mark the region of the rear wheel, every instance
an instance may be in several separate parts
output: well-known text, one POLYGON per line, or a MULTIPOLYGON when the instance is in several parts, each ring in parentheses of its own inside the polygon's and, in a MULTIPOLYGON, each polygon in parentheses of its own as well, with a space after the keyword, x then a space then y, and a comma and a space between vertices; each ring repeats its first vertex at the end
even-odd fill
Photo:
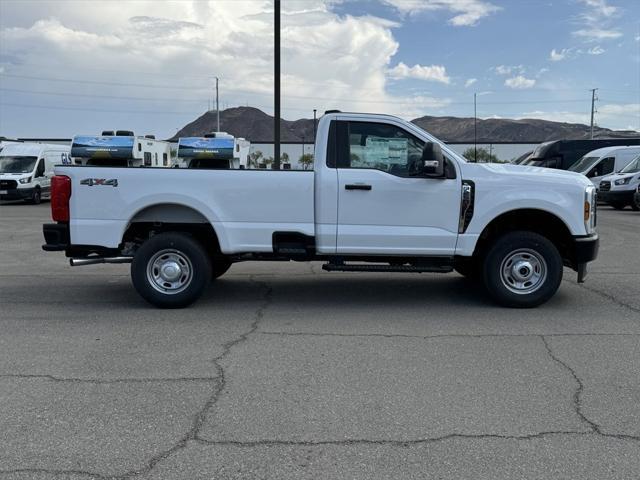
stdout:
POLYGON ((525 231, 516 231, 504 235, 496 241, 485 257, 483 271, 483 280, 489 294, 499 303, 503 306, 525 308, 534 307, 546 302, 555 294, 561 282, 563 273, 563 264, 561 256, 554 244, 545 237, 536 233, 525 231))
POLYGON ((189 305, 199 298, 210 281, 212 274, 211 261, 202 245, 189 235, 175 232, 168 232, 155 235, 145 242, 136 252, 131 267, 131 275, 134 286, 139 294, 150 303, 160 308, 181 308, 189 305))

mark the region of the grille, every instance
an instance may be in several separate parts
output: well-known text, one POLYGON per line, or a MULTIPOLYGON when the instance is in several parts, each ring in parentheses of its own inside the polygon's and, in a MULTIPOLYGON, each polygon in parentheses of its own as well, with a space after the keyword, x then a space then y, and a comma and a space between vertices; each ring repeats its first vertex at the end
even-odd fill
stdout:
POLYGON ((609 181, 602 181, 601 183, 600 181, 599 189, 600 191, 605 192, 610 191, 611 187, 611 182, 609 181))
POLYGON ((4 190, 7 189, 16 189, 17 187, 17 181, 13 180, 0 180, 0 189, 4 190))

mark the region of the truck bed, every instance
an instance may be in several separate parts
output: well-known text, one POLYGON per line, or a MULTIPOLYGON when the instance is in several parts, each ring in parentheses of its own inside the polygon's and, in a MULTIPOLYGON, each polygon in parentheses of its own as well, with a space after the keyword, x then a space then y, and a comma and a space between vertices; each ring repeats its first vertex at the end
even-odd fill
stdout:
POLYGON ((70 177, 72 182, 70 234, 72 245, 96 245, 112 248, 117 247, 127 226, 136 215, 152 219, 152 211, 147 209, 155 204, 185 206, 175 211, 187 213, 186 208, 194 208, 205 217, 202 221, 210 222, 218 234, 222 253, 261 252, 272 252, 272 235, 274 231, 293 231, 314 236, 314 173, 310 171, 236 170, 203 170, 152 168, 130 168, 67 166, 57 166, 54 173, 70 177))

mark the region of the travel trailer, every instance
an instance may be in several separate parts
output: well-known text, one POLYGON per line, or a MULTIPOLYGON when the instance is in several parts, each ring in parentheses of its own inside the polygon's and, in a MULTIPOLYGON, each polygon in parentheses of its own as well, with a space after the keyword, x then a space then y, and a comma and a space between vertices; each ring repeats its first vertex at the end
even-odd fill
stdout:
POLYGON ((178 164, 184 168, 217 169, 248 169, 250 142, 242 138, 236 138, 224 132, 216 132, 200 137, 180 137, 178 143, 178 164))
POLYGON ((103 131, 101 136, 90 136, 80 135, 73 138, 71 149, 71 156, 75 165, 99 166, 138 167, 172 167, 171 144, 165 141, 157 140, 152 135, 136 136, 130 131, 119 130, 117 131, 103 131))

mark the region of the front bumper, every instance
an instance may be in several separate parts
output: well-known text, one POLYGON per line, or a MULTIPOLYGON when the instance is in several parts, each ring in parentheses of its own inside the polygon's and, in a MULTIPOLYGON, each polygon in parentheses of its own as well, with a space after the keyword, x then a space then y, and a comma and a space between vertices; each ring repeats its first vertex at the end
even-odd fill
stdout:
POLYGON ((0 193, 0 200, 22 200, 29 199, 32 197, 35 187, 30 187, 28 188, 4 189, 0 189, 1 192, 7 192, 5 193, 0 193))
POLYGON ((587 263, 596 259, 599 251, 599 238, 597 234, 593 235, 573 238, 572 253, 572 261, 574 269, 578 272, 578 283, 583 283, 587 273, 587 263))
POLYGON ((599 191, 597 199, 609 204, 612 203, 622 203, 626 205, 631 203, 633 199, 634 191, 632 190, 623 190, 619 191, 613 190, 608 191, 599 191))

